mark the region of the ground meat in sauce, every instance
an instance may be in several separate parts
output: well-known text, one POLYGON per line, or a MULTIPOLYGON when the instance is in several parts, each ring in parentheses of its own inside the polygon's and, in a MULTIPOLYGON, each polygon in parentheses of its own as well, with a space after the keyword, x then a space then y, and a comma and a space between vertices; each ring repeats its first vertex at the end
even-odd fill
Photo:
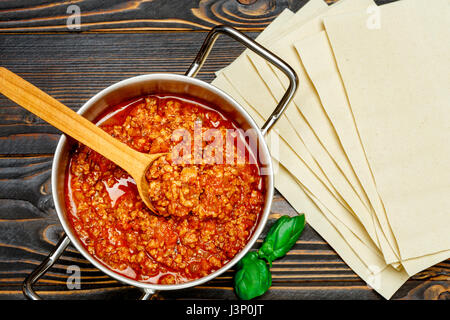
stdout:
MULTIPOLYGON (((220 268, 236 255, 246 245, 263 206, 262 181, 256 164, 216 164, 187 162, 179 164, 174 164, 170 154, 160 158, 150 167, 147 176, 150 186, 150 198, 159 214, 152 213, 141 200, 133 180, 123 169, 81 144, 73 151, 68 171, 66 189, 66 201, 70 219, 75 231, 88 251, 109 268, 130 278, 151 283, 169 284, 185 282, 202 277, 220 268)), ((234 124, 219 113, 182 97, 166 96, 149 96, 137 100, 127 107, 111 116, 100 125, 105 131, 136 150, 147 153, 170 152, 178 141, 172 138, 172 133, 180 127, 193 133, 195 123, 201 121, 202 130, 213 128, 223 131, 234 128, 234 124)), ((203 149, 208 143, 202 142, 203 149)))

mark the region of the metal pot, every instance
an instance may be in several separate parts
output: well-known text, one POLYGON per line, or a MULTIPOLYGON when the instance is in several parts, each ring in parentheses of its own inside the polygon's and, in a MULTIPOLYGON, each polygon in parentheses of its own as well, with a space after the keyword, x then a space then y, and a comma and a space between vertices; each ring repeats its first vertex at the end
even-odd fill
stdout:
POLYGON ((233 28, 226 26, 217 26, 210 31, 197 56, 185 75, 159 73, 139 76, 127 79, 110 86, 98 93, 84 104, 84 106, 77 112, 92 121, 107 108, 129 99, 147 94, 164 93, 182 94, 197 98, 209 103, 232 117, 235 122, 244 130, 251 129, 250 132, 256 135, 259 148, 259 159, 265 170, 264 182, 266 191, 264 208, 251 238, 245 247, 229 262, 217 271, 199 279, 179 284, 167 285, 144 283, 123 276, 106 267, 88 252, 81 243, 68 220, 65 203, 64 190, 64 183, 70 148, 69 140, 63 135, 60 139, 54 157, 52 169, 52 193, 56 211, 65 233, 54 250, 25 280, 23 286, 24 295, 28 298, 36 300, 41 298, 33 289, 33 285, 57 260, 71 242, 82 255, 100 270, 119 281, 142 289, 143 293, 141 299, 147 299, 157 291, 182 289, 199 285, 208 281, 221 274, 230 268, 242 258, 252 247, 265 226, 271 207, 274 189, 272 163, 270 154, 265 141, 264 136, 277 120, 293 97, 297 87, 297 78, 294 72, 287 64, 251 39, 233 28), (260 130, 244 108, 226 93, 207 83, 194 78, 203 64, 219 34, 225 34, 240 42, 264 58, 284 72, 289 79, 290 85, 278 106, 260 130))

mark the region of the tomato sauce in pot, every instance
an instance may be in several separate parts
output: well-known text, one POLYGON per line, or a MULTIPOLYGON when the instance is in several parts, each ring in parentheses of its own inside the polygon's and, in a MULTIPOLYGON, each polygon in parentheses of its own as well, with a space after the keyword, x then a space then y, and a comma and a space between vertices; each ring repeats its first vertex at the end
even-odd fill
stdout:
POLYGON ((150 166, 146 176, 150 186, 149 197, 159 214, 152 213, 140 199, 134 180, 123 170, 112 162, 83 145, 75 143, 71 153, 66 175, 65 196, 69 220, 75 232, 88 252, 110 269, 124 276, 138 281, 159 284, 169 284, 182 283, 203 277, 219 269, 234 257, 248 242, 263 210, 265 191, 259 165, 239 127, 226 115, 215 110, 204 103, 184 96, 164 95, 152 95, 140 97, 110 108, 94 121, 105 131, 137 151, 148 153, 168 152, 167 156, 161 157, 150 166), (185 137, 192 137, 190 144, 185 145, 181 152, 177 149, 185 137), (225 141, 231 132, 232 144, 216 142, 225 141))

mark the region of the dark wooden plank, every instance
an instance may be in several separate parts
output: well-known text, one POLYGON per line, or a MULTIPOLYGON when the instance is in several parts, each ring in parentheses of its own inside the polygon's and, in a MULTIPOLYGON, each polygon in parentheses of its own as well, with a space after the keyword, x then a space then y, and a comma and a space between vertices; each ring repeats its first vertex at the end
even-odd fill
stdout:
POLYGON ((133 1, 117 0, 109 1, 85 0, 72 3, 65 1, 22 1, 13 0, 0 2, 0 32, 61 31, 68 31, 66 24, 69 16, 67 12, 69 5, 74 4, 80 7, 81 24, 81 31, 109 31, 176 30, 203 30, 208 29, 213 25, 227 23, 244 30, 260 30, 270 23, 284 8, 299 9, 307 0, 294 1, 282 0, 277 1, 267 0, 259 0, 250 5, 242 4, 235 0, 228 0, 216 1, 212 0, 200 1, 183 0, 173 1, 133 1))
MULTIPOLYGON (((85 31, 98 32, 171 30, 169 31, 205 30, 219 24, 227 24, 243 30, 260 31, 270 23, 285 7, 297 12, 308 0, 255 0, 249 1, 227 0, 186 0, 168 1, 164 0, 144 1, 111 0, 107 1, 97 0, 81 0, 73 2, 61 0, 56 1, 42 0, 5 0, 0 2, 0 32, 76 32, 85 31), (77 5, 80 9, 81 28, 72 30, 67 28, 68 17, 73 13, 67 9, 71 5, 77 5)), ((394 0, 378 0, 376 4, 381 4, 393 1, 394 0)), ((332 3, 336 0, 327 0, 326 3, 332 3)))

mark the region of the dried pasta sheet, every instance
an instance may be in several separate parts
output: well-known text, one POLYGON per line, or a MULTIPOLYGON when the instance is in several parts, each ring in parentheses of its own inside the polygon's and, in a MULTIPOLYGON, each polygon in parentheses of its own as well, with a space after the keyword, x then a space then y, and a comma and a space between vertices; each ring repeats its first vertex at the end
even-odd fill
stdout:
MULTIPOLYGON (((279 144, 274 145, 278 149, 273 149, 269 144, 269 148, 273 157, 289 170, 291 174, 300 179, 303 185, 333 213, 333 215, 352 230, 356 236, 369 246, 375 253, 379 253, 365 230, 359 222, 351 213, 334 195, 317 173, 313 170, 306 157, 306 151, 301 152, 298 145, 295 149, 293 144, 290 143, 290 138, 295 137, 295 133, 291 134, 285 134, 285 129, 290 127, 282 123, 281 117, 273 129, 280 137, 279 144)), ((244 90, 227 77, 227 72, 224 72, 213 81, 213 85, 217 86, 222 77, 226 78, 233 88, 245 101, 245 105, 249 106, 246 110, 256 122, 262 125, 270 113, 263 115, 260 111, 267 101, 270 101, 271 96, 266 94, 265 88, 258 85, 259 90, 254 91, 249 88, 244 90)), ((241 64, 241 69, 246 76, 255 76, 250 65, 241 64)), ((256 77, 252 77, 250 83, 255 87, 261 80, 256 77)), ((244 105, 240 100, 239 104, 244 105)), ((294 141, 301 141, 298 138, 294 141)))
MULTIPOLYGON (((342 81, 340 77, 332 51, 327 37, 324 31, 320 33, 307 38, 295 44, 304 65, 321 99, 323 106, 326 110, 337 131, 348 156, 359 178, 376 210, 384 231, 389 237, 390 242, 397 248, 395 239, 386 217, 386 213, 376 190, 376 187, 359 138, 342 81)), ((449 251, 444 251, 439 253, 401 261, 401 264, 407 273, 411 276, 445 259, 449 256, 449 251)))
POLYGON ((389 224, 387 220, 385 211, 375 185, 356 127, 341 78, 327 37, 325 31, 306 38, 294 44, 301 59, 304 67, 320 98, 322 105, 334 127, 345 152, 367 195, 373 208, 384 235, 387 239, 392 251, 398 255, 398 251, 397 244, 389 224))
MULTIPOLYGON (((326 167, 330 170, 323 169, 333 179, 339 179, 341 175, 350 183, 349 187, 354 189, 364 205, 368 208, 368 203, 353 171, 344 154, 334 131, 321 107, 318 99, 303 70, 293 46, 294 42, 307 36, 323 30, 322 19, 326 15, 348 12, 358 9, 365 9, 375 3, 371 0, 344 0, 336 3, 327 10, 322 11, 307 23, 290 31, 269 44, 268 48, 288 63, 297 73, 300 83, 297 93, 294 97, 293 102, 296 106, 297 112, 289 110, 287 116, 292 124, 322 167, 326 167), (325 156, 324 152, 330 153, 325 156), (342 174, 337 172, 342 170, 342 174)), ((258 72, 276 98, 280 99, 279 94, 287 88, 288 84, 287 78, 281 71, 269 64, 264 59, 250 52, 248 55, 258 72), (277 75, 283 87, 280 91, 277 75)), ((368 210, 352 208, 359 212, 363 212, 368 210)), ((339 187, 341 183, 332 183, 339 187)), ((353 203, 354 197, 349 202, 353 203)), ((359 202, 355 205, 359 207, 359 202)), ((369 222, 372 217, 368 217, 369 222)))
POLYGON ((408 280, 408 276, 406 272, 396 270, 392 267, 382 263, 378 265, 366 262, 377 258, 367 247, 344 226, 333 221, 331 213, 325 214, 327 209, 321 206, 320 202, 306 191, 302 189, 301 184, 281 165, 275 176, 275 183, 276 187, 293 207, 299 212, 305 212, 307 221, 330 245, 353 271, 357 273, 366 283, 386 299, 390 299, 395 292, 408 280), (342 234, 345 234, 349 240, 346 241, 342 234))
MULTIPOLYGON (((304 212, 308 222, 337 252, 341 257, 360 277, 385 298, 389 299, 408 278, 408 275, 404 272, 397 272, 391 267, 386 265, 374 251, 357 237, 353 232, 337 219, 309 190, 276 159, 278 155, 273 153, 275 168, 275 186, 298 212, 304 212)), ((223 75, 219 75, 212 83, 214 85, 228 93, 239 103, 244 107, 259 125, 264 124, 264 119, 255 112, 254 110, 223 75)), ((291 172, 295 172, 292 168, 293 163, 285 160, 289 158, 286 153, 293 152, 286 148, 279 160, 291 167, 291 172)), ((269 132, 268 136, 278 135, 275 129, 269 132)), ((279 141, 283 145, 283 141, 279 141)))
POLYGON ((398 244, 401 259, 404 260, 450 250, 450 115, 448 111, 450 96, 448 86, 450 79, 450 8, 447 0, 404 0, 379 7, 378 11, 369 20, 366 12, 336 15, 325 18, 324 23, 345 87, 357 128, 373 175, 377 190, 385 207, 387 217, 398 244))
MULTIPOLYGON (((285 36, 270 44, 269 48, 290 64, 295 70, 300 79, 300 87, 293 101, 296 107, 288 107, 286 114, 289 123, 287 125, 293 128, 317 162, 337 192, 346 202, 364 226, 375 244, 380 247, 388 263, 396 263, 399 259, 391 248, 382 232, 378 221, 372 213, 371 208, 365 198, 365 194, 348 160, 336 134, 305 71, 293 46, 294 42, 323 30, 322 22, 323 16, 345 12, 351 12, 358 9, 365 11, 368 7, 375 6, 373 1, 355 1, 347 0, 338 3, 327 11, 322 13, 301 27, 292 31, 285 36)), ((266 62, 254 54, 248 54, 252 63, 269 90, 278 101, 281 97, 287 85, 284 75, 277 77, 280 72, 276 69, 272 70, 266 62)), ((238 88, 243 88, 247 83, 246 97, 250 95, 251 86, 254 82, 249 82, 247 73, 242 73, 243 67, 226 69, 226 74, 238 88)), ((251 103, 261 109, 261 104, 251 103)), ((263 103, 268 100, 264 99, 263 103)))
MULTIPOLYGON (((271 95, 265 85, 254 71, 245 54, 241 56, 226 68, 222 69, 218 75, 223 74, 229 75, 239 73, 239 83, 237 84, 239 91, 246 92, 245 97, 253 105, 257 106, 257 111, 266 119, 272 113, 276 106, 277 102, 271 95)), ((289 145, 326 186, 340 202, 345 203, 334 189, 317 164, 294 129, 289 124, 287 118, 283 115, 279 120, 279 129, 284 138, 289 145)), ((287 31, 286 27, 294 25, 298 28, 307 21, 313 18, 317 10, 322 11, 327 8, 321 0, 313 0, 309 2, 290 19, 284 24, 277 24, 277 28, 271 28, 268 33, 263 32, 264 36, 260 42, 265 44, 267 38, 272 37, 278 33, 287 31), (295 23, 292 23, 293 19, 295 23)), ((274 21, 278 22, 278 18, 274 21)))

